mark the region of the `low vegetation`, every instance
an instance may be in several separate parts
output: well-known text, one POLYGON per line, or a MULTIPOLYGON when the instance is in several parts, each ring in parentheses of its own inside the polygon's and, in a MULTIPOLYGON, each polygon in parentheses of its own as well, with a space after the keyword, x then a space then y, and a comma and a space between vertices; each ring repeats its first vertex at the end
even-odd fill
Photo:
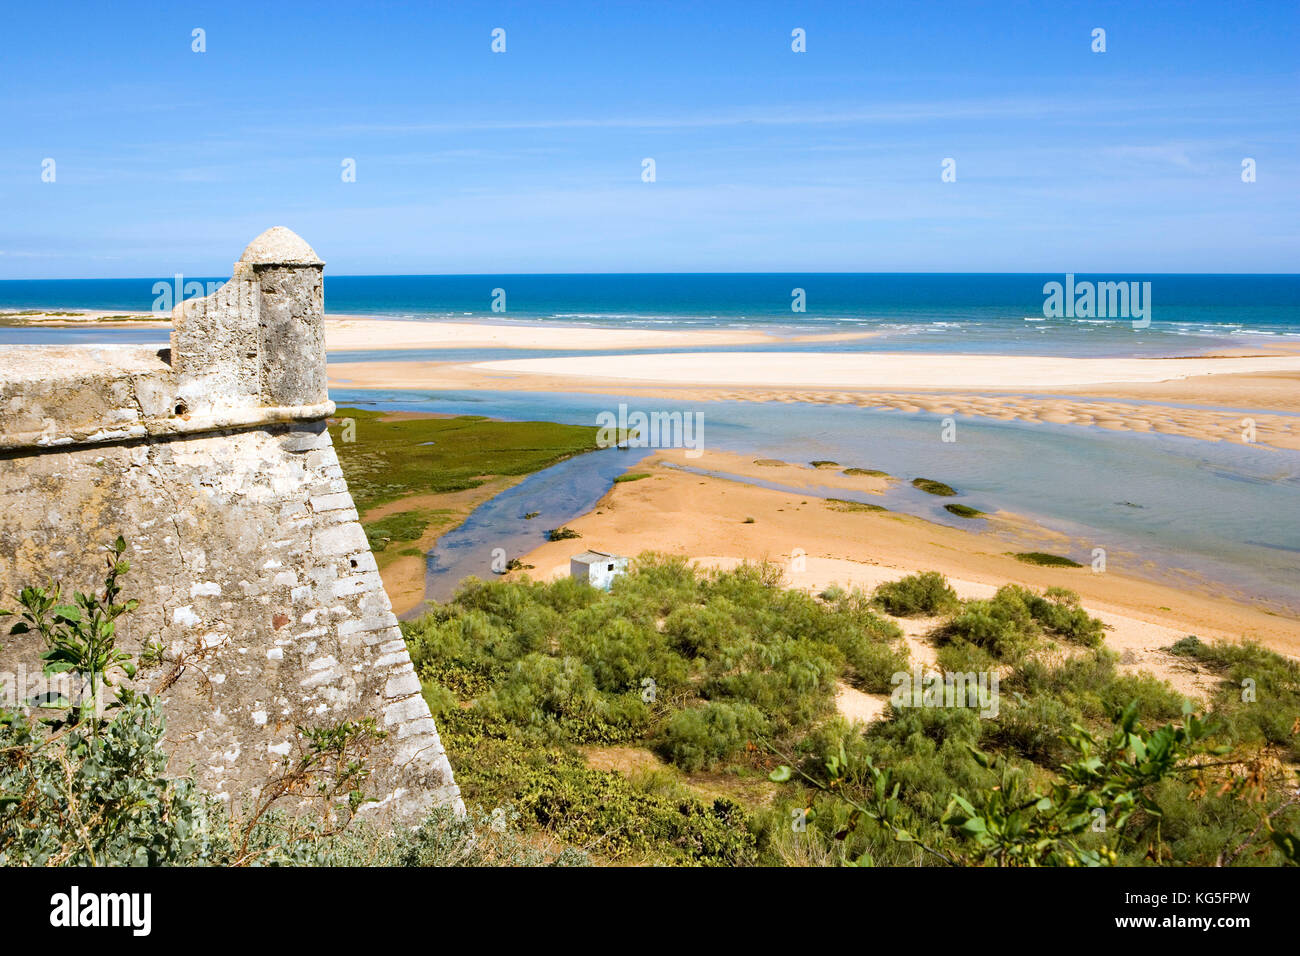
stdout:
POLYGON ((974 518, 985 517, 985 512, 979 510, 969 506, 960 504, 947 504, 943 506, 946 511, 956 516, 966 518, 974 518))
POLYGON ((632 473, 618 476, 614 479, 614 483, 624 483, 637 481, 651 477, 651 473, 632 473))
POLYGON ((955 489, 945 483, 930 479, 924 478, 915 478, 912 482, 913 486, 926 493, 938 496, 955 496, 957 493, 955 489))
POLYGON ((339 409, 332 426, 336 449, 358 510, 364 513, 373 507, 411 495, 458 491, 478 487, 491 476, 517 476, 535 472, 572 456, 596 448, 597 427, 536 422, 511 422, 491 420, 481 416, 429 417, 396 416, 392 413, 354 408, 339 409))
POLYGON ((831 717, 837 680, 873 692, 887 692, 892 674, 907 667, 898 627, 873 613, 860 593, 830 603, 779 587, 780 573, 771 566, 744 566, 728 573, 697 573, 684 559, 642 556, 633 572, 617 579, 608 595, 577 581, 468 583, 453 601, 402 627, 467 801, 489 805, 508 801, 537 828, 609 860, 732 865, 757 862, 761 856, 750 812, 737 797, 717 795, 718 789, 739 793, 765 780, 768 760, 757 744, 766 739, 792 744, 831 717), (667 771, 648 792, 642 781, 585 766, 583 748, 597 745, 636 747, 665 761, 667 771), (700 774, 714 782, 708 787, 693 786, 700 774))
POLYGON ((861 502, 837 498, 828 498, 824 500, 832 511, 847 512, 882 512, 888 510, 883 506, 871 503, 861 502))
POLYGON ((1078 568, 1084 566, 1067 557, 1041 552, 1023 552, 1021 553, 1012 553, 1013 557, 1025 563, 1042 566, 1078 568))
POLYGON ((115 646, 117 621, 137 606, 122 595, 124 541, 108 548, 104 589, 66 601, 56 586, 24 588, 10 634, 41 636, 47 672, 76 676, 90 692, 75 702, 51 698, 38 713, 0 709, 0 865, 580 865, 591 861, 683 865, 1273 865, 1300 862, 1300 802, 1294 771, 1300 727, 1300 666, 1255 644, 1207 644, 1189 636, 1169 649, 1219 678, 1203 713, 1150 675, 1125 673, 1100 642, 1102 628, 1068 591, 1003 587, 990 599, 961 602, 937 573, 882 584, 873 596, 831 587, 817 597, 784 588, 780 570, 766 564, 705 573, 679 558, 645 555, 605 593, 575 580, 467 582, 452 601, 401 627, 470 810, 466 818, 438 810, 416 828, 377 833, 357 813, 365 804, 369 747, 383 736, 371 719, 298 728, 299 747, 269 778, 252 806, 229 807, 166 773, 162 714, 147 693, 124 685, 144 682, 154 661, 138 662, 115 646), (899 628, 875 609, 942 615, 940 666, 998 675, 1002 688, 991 713, 964 704, 917 706, 904 695, 870 724, 850 723, 834 707, 839 686, 887 695, 912 668, 899 628), (598 769, 596 753, 629 756, 624 770, 598 769), (290 794, 311 807, 287 810, 290 794))
POLYGON ((1165 682, 1120 672, 1116 655, 1100 646, 1102 627, 1068 591, 1005 587, 989 600, 960 602, 940 574, 916 575, 881 586, 872 597, 832 586, 815 599, 780 587, 777 570, 762 565, 704 574, 679 560, 645 555, 607 594, 577 582, 471 584, 427 617, 402 626, 464 792, 470 803, 515 805, 523 827, 614 862, 700 864, 1113 865, 1294 862, 1300 816, 1293 773, 1277 761, 1296 740, 1264 715, 1273 708, 1300 719, 1300 681, 1293 666, 1266 651, 1205 653, 1215 667, 1256 669, 1270 694, 1270 708, 1229 707, 1233 684, 1200 716, 1165 682), (837 682, 882 694, 910 665, 897 628, 870 608, 943 616, 939 665, 948 670, 998 672, 1003 680, 998 713, 985 718, 973 707, 892 707, 872 725, 850 724, 831 703, 837 682), (662 762, 659 769, 597 770, 585 758, 592 748, 612 748, 662 762))
POLYGON ((420 539, 435 519, 446 519, 454 513, 449 509, 418 509, 394 513, 375 521, 367 522, 364 527, 371 550, 378 555, 387 550, 391 544, 416 541, 420 539))

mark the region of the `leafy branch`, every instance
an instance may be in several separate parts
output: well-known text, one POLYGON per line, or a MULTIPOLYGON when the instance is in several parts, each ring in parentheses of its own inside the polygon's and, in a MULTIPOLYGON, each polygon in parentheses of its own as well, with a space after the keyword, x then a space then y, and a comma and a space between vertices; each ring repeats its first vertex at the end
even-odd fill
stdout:
MULTIPOLYGON (((129 679, 135 676, 136 666, 131 655, 116 647, 116 621, 121 615, 135 610, 139 603, 135 598, 119 602, 121 587, 117 579, 129 571, 130 564, 122 557, 126 549, 125 540, 120 535, 107 550, 104 587, 101 595, 74 592, 71 603, 64 601, 61 586, 52 582, 46 587, 25 586, 19 594, 19 620, 10 627, 10 635, 19 635, 34 632, 41 636, 47 648, 42 655, 45 677, 72 672, 85 681, 88 692, 73 709, 75 724, 90 720, 92 734, 96 732, 103 711, 116 703, 105 705, 100 697, 102 688, 113 686, 113 676, 119 672, 129 679)), ((71 706, 62 699, 47 702, 54 706, 71 706)), ((9 616, 15 612, 0 612, 9 616)))

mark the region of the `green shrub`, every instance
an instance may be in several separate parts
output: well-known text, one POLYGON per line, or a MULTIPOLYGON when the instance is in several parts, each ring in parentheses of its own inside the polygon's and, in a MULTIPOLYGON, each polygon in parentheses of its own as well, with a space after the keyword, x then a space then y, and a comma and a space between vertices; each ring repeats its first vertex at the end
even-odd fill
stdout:
POLYGON ((1045 696, 1026 698, 1003 695, 1000 702, 999 713, 987 735, 986 744, 996 744, 1000 749, 1009 750, 1039 764, 1053 766, 1068 757, 1068 749, 1063 739, 1079 716, 1066 703, 1056 698, 1045 696))
POLYGON ((1223 723, 1225 736, 1235 744, 1272 745, 1281 748, 1285 756, 1292 760, 1300 758, 1300 665, 1254 642, 1205 644, 1197 641, 1194 645, 1184 638, 1184 650, 1219 676, 1223 682, 1216 688, 1211 711, 1223 723))
POLYGON ((1101 646, 1105 627, 1100 620, 1090 617, 1078 604, 1077 594, 1054 587, 1041 596, 1019 585, 1006 585, 998 590, 992 599, 969 601, 945 628, 944 635, 947 640, 961 639, 983 648, 1000 660, 1017 661, 1038 643, 1038 638, 1045 633, 1089 647, 1101 646))
POLYGON ((956 594, 943 576, 935 571, 907 576, 896 581, 883 583, 874 590, 872 603, 894 616, 932 615, 945 614, 957 609, 959 602, 956 594))
POLYGON ((447 688, 435 681, 425 680, 421 686, 422 697, 428 706, 432 716, 437 717, 459 705, 456 695, 447 688))
POLYGON ((577 612, 572 625, 558 641, 559 651, 580 659, 591 671, 597 687, 603 692, 616 693, 641 689, 648 678, 661 690, 672 691, 686 683, 690 670, 688 662, 674 649, 671 637, 661 632, 649 620, 637 621, 630 613, 622 612, 622 601, 609 601, 577 612))
POLYGON ((440 725, 441 736, 456 767, 457 780, 466 801, 488 806, 511 805, 523 825, 556 841, 591 848, 591 852, 609 861, 731 866, 752 864, 757 858, 755 839, 748 829, 745 810, 733 801, 706 799, 668 787, 668 793, 616 773, 588 768, 580 755, 561 748, 541 747, 524 740, 509 727, 485 729, 479 715, 463 710, 448 714, 440 725))
POLYGON ((941 671, 951 673, 965 673, 991 670, 997 663, 996 659, 986 650, 961 638, 953 638, 937 649, 937 663, 941 671))
POLYGON ((1178 656, 1195 657, 1200 657, 1205 646, 1196 635, 1189 635, 1176 642, 1166 650, 1170 653, 1178 656))
POLYGON ((1088 615, 1079 605, 1078 595, 1066 589, 1053 587, 1040 596, 1027 592, 1022 596, 1032 616, 1046 631, 1068 641, 1090 647, 1097 647, 1103 644, 1105 627, 1101 621, 1088 615))
POLYGON ((599 693, 590 667, 573 657, 558 658, 533 652, 516 662, 506 676, 478 701, 478 709, 489 718, 529 730, 543 739, 610 743, 633 739, 647 728, 650 716, 647 706, 637 694, 610 695, 599 693))
POLYGON ((843 599, 848 593, 842 586, 833 583, 818 594, 819 598, 829 603, 833 603, 843 599))
POLYGON ((992 599, 967 601, 961 611, 946 625, 943 636, 948 640, 959 639, 982 648, 1000 660, 1017 660, 1036 645, 1040 629, 1024 599, 1025 590, 1015 586, 1007 586, 999 590, 992 599))
POLYGON ((695 708, 678 711, 669 720, 658 750, 666 760, 687 771, 701 770, 732 754, 755 737, 767 733, 768 725, 761 712, 754 705, 738 702, 717 701, 695 708))
POLYGON ((49 740, 49 729, 14 713, 0 721, 0 841, 0 866, 192 865, 208 862, 214 853, 209 807, 190 781, 166 777, 168 758, 161 746, 165 725, 158 705, 146 697, 127 694, 115 717, 93 728, 87 722, 76 726, 57 740, 49 740))
MULTIPOLYGON (((549 851, 530 845, 519 832, 520 813, 512 807, 500 807, 489 814, 478 808, 468 808, 467 814, 461 815, 449 807, 435 808, 416 828, 402 830, 381 840, 382 854, 373 864, 409 867, 483 867, 586 866, 591 862, 586 854, 570 847, 549 851)), ((350 842, 373 838, 373 834, 357 833, 350 842)), ((341 861, 330 861, 332 865, 347 865, 341 861)))

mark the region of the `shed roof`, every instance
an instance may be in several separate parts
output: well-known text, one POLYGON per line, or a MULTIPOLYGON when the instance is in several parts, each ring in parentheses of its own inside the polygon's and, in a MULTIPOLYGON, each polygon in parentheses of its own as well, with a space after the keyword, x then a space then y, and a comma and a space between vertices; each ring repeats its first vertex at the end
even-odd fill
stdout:
POLYGON ((579 554, 571 556, 571 560, 583 563, 595 563, 607 561, 611 559, 620 559, 618 555, 591 550, 587 550, 579 554))

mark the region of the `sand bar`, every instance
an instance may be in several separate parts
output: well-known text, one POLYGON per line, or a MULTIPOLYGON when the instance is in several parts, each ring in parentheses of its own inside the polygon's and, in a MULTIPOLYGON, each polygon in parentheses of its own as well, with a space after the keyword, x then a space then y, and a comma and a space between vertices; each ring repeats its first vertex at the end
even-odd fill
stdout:
MULTIPOLYGON (((388 361, 332 364, 329 371, 332 387, 364 389, 556 391, 693 402, 731 401, 830 404, 940 415, 980 416, 1005 421, 1084 426, 1178 436, 1201 440, 1243 442, 1248 437, 1261 446, 1300 450, 1300 355, 1173 359, 1032 359, 1059 371, 1058 382, 1050 387, 1029 385, 1019 377, 1020 359, 1009 356, 900 355, 898 367, 915 371, 892 373, 925 383, 914 390, 840 387, 817 381, 799 386, 763 384, 712 385, 681 380, 653 380, 654 359, 673 360, 680 356, 591 357, 470 363, 388 361), (979 381, 994 368, 1004 374, 1000 388, 960 392, 955 381, 979 381), (606 374, 570 375, 555 371, 556 363, 575 363, 606 374), (1065 381, 1086 379, 1089 374, 1109 379, 1106 383, 1067 387, 1065 381), (959 359, 981 360, 965 372, 959 359), (1122 373, 1141 377, 1125 382, 1116 377, 1122 373)), ((823 355, 796 353, 794 378, 816 378, 809 370, 823 355)), ((708 355, 714 378, 725 373, 733 353, 708 355)), ((868 353, 824 357, 838 361, 874 357, 868 353)))
MULTIPOLYGON (((324 318, 328 351, 494 348, 552 350, 602 350, 706 347, 816 342, 833 343, 871 338, 879 334, 871 331, 782 335, 756 330, 656 329, 595 327, 550 322, 460 321, 379 318, 335 313, 324 318)), ((143 328, 169 330, 171 319, 150 312, 121 310, 48 310, 0 311, 0 317, 17 326, 56 328, 143 328)))
POLYGON ((360 317, 327 316, 326 327, 327 349, 333 351, 390 349, 489 348, 576 350, 604 350, 658 348, 686 348, 812 341, 823 342, 845 341, 872 337, 875 333, 867 332, 781 337, 755 330, 711 330, 689 329, 668 330, 592 327, 540 323, 498 323, 375 319, 360 317))
POLYGON ((1119 383, 1153 383, 1210 374, 1278 372, 1300 372, 1300 355, 1152 359, 873 352, 836 353, 730 352, 638 355, 634 362, 618 362, 604 356, 506 360, 474 363, 472 368, 483 371, 615 380, 650 384, 872 389, 1045 390, 1119 383))

